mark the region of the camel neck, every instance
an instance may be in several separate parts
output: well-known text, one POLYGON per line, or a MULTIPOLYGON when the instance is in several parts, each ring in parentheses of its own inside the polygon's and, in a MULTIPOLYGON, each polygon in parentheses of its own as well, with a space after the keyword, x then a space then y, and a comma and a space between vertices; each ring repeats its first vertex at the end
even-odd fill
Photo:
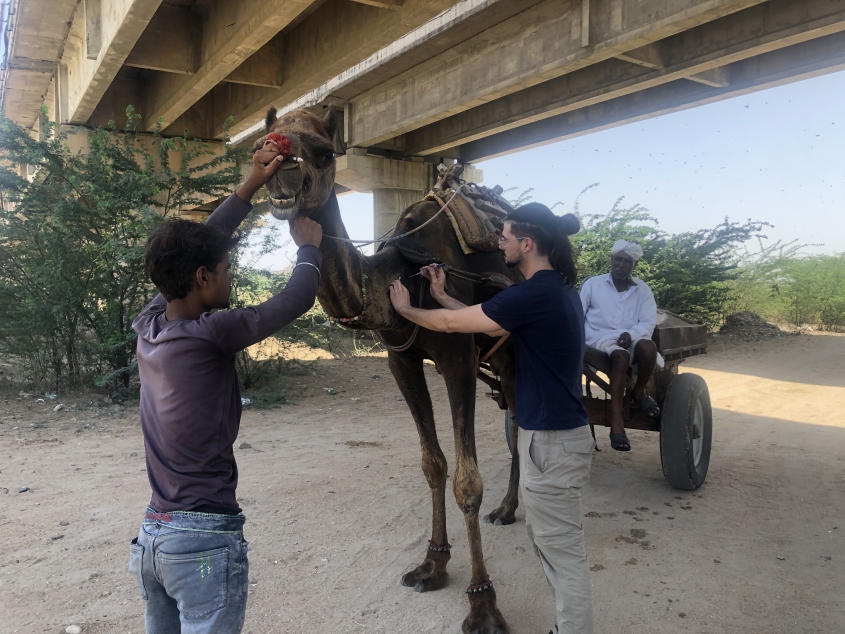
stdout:
POLYGON ((362 292, 364 286, 362 257, 353 245, 330 237, 349 238, 341 218, 336 195, 332 192, 323 207, 311 217, 322 226, 324 236, 320 246, 323 255, 322 276, 317 295, 321 305, 328 315, 335 317, 353 317, 359 315, 363 309, 362 292))

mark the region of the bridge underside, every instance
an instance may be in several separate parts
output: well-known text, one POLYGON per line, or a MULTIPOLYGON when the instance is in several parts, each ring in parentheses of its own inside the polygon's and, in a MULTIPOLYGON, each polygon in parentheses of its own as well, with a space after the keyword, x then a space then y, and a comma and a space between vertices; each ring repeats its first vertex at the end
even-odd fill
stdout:
MULTIPOLYGON (((399 159, 435 156, 477 161, 542 144, 739 95, 845 68, 845 2, 834 0, 743 2, 614 1, 581 0, 574 2, 512 1, 524 10, 483 31, 466 38, 416 67, 410 68, 375 86, 366 86, 366 76, 323 97, 322 103, 337 102, 345 105, 346 144, 399 159)), ((437 41, 448 39, 447 31, 423 46, 437 50, 437 41)))
POLYGON ((434 164, 450 159, 473 162, 845 68, 845 0, 244 0, 236 3, 223 0, 20 0, 7 66, 0 83, 5 114, 25 125, 34 125, 41 103, 62 123, 92 126, 124 121, 126 106, 133 105, 143 118, 143 129, 152 131, 160 124, 167 135, 187 131, 198 138, 221 141, 227 117, 235 143, 250 143, 263 132, 261 122, 268 107, 321 109, 332 103, 342 110, 347 155, 339 159, 338 184, 352 190, 383 192, 378 197, 390 206, 431 184, 434 164))

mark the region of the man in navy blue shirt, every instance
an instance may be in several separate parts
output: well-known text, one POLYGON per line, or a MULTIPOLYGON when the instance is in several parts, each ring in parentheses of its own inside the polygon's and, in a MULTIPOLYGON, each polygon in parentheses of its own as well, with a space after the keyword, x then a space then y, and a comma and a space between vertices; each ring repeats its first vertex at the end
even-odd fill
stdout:
POLYGON ((557 615, 555 632, 562 634, 592 634, 592 603, 588 561, 586 555, 580 509, 580 488, 587 483, 594 444, 581 398, 581 379, 584 345, 584 314, 574 283, 577 275, 569 235, 578 231, 578 219, 569 214, 558 218, 546 206, 532 202, 513 211, 506 219, 500 245, 507 265, 517 267, 526 280, 505 290, 487 302, 468 307, 446 294, 443 269, 425 268, 423 273, 431 282, 431 294, 445 309, 427 310, 412 308, 407 288, 398 280, 390 285, 391 302, 398 313, 409 320, 433 331, 498 334, 510 333, 516 355, 516 417, 519 428, 520 487, 526 511, 527 530, 533 546, 541 561, 554 599, 557 615))

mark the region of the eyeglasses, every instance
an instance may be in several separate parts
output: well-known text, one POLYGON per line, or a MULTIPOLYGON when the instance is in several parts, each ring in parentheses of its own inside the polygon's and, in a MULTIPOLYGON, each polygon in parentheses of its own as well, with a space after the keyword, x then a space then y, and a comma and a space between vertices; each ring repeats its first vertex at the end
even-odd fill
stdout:
POLYGON ((522 237, 510 239, 506 239, 503 237, 498 238, 498 243, 499 247, 500 247, 510 242, 515 240, 518 241, 525 239, 527 239, 527 237, 522 237))

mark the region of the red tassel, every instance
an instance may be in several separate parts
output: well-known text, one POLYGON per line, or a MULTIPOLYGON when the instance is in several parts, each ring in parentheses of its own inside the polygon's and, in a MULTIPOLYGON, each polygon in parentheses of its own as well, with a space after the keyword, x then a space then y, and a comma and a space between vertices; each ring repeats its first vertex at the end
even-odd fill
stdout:
POLYGON ((265 140, 265 146, 268 142, 274 144, 278 149, 280 154, 286 159, 290 157, 292 153, 292 145, 290 141, 286 136, 275 133, 270 133, 265 140))

